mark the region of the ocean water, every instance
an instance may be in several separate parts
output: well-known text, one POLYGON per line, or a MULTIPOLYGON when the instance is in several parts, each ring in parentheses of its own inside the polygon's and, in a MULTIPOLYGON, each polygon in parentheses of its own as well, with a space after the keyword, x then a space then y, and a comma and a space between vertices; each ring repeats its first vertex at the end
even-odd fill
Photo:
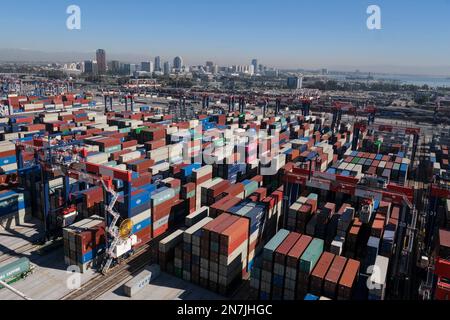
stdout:
MULTIPOLYGON (((420 86, 427 85, 431 87, 450 87, 450 77, 425 76, 423 75, 399 75, 391 74, 393 75, 383 74, 372 74, 372 76, 375 80, 392 81, 398 82, 401 84, 410 84, 420 86)), ((330 79, 341 80, 345 80, 347 76, 339 75, 330 75, 328 76, 330 79)), ((367 76, 365 75, 361 75, 362 77, 367 76)))
POLYGON ((431 87, 450 87, 450 77, 446 78, 447 77, 424 76, 418 75, 417 76, 411 75, 374 75, 373 77, 378 80, 387 80, 387 81, 391 80, 398 81, 402 84, 410 84, 420 86, 427 85, 431 87))

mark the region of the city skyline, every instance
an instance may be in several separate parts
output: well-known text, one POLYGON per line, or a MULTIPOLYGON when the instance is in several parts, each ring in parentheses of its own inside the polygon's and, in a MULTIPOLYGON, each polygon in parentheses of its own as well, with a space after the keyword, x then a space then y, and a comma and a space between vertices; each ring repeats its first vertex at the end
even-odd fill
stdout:
MULTIPOLYGON (((434 1, 433 5, 402 0, 393 3, 385 0, 376 1, 382 12, 382 30, 368 30, 366 25, 368 1, 324 1, 320 2, 284 0, 282 7, 272 0, 241 3, 233 0, 222 3, 207 3, 202 0, 191 2, 174 0, 166 3, 132 0, 125 6, 115 2, 94 2, 79 0, 76 4, 80 6, 82 15, 81 31, 65 29, 66 11, 69 1, 48 1, 44 5, 28 0, 4 3, 3 10, 15 12, 20 6, 21 20, 14 15, 7 15, 4 21, 14 32, 6 33, 0 51, 0 60, 8 60, 7 50, 17 52, 36 51, 46 53, 49 60, 56 60, 60 56, 81 56, 81 60, 98 48, 104 48, 108 54, 108 60, 145 61, 160 55, 162 61, 171 60, 176 56, 182 56, 187 65, 199 65, 210 59, 220 65, 249 64, 254 57, 266 65, 279 68, 330 69, 347 71, 357 69, 369 72, 446 75, 450 75, 450 45, 446 40, 450 26, 446 13, 450 7, 450 2, 443 0, 434 1), (38 44, 33 43, 33 39, 39 39, 38 44), (250 14, 256 9, 259 14, 250 14)), ((18 55, 10 54, 18 59, 18 55)))

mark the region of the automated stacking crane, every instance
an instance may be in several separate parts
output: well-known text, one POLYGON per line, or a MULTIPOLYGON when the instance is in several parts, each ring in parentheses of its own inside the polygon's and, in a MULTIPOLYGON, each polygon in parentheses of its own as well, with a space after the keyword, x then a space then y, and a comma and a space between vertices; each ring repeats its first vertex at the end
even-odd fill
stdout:
MULTIPOLYGON (((122 240, 128 241, 132 240, 126 230, 131 230, 132 224, 128 219, 122 222, 120 229, 117 225, 121 216, 114 208, 118 198, 118 193, 112 186, 113 179, 121 180, 123 185, 124 201, 127 212, 131 212, 131 172, 86 162, 87 150, 81 147, 81 142, 76 141, 70 142, 54 139, 50 136, 32 141, 38 145, 20 141, 16 142, 19 167, 19 175, 23 175, 29 172, 35 173, 40 171, 43 188, 43 206, 45 233, 45 243, 49 238, 58 236, 58 231, 49 222, 49 216, 52 212, 49 200, 49 181, 56 171, 63 176, 64 184, 64 200, 66 207, 70 202, 70 177, 83 184, 88 188, 92 186, 101 186, 105 193, 105 221, 107 225, 106 231, 108 236, 106 250, 106 257, 101 269, 105 274, 113 262, 120 255, 115 251, 118 245, 122 240), (24 168, 23 151, 34 153, 34 161, 28 166, 24 168)), ((36 180, 31 180, 33 185, 36 180)))
POLYGON ((332 103, 332 110, 333 118, 331 126, 331 129, 333 132, 338 131, 341 123, 343 113, 346 113, 354 116, 354 119, 356 119, 357 112, 357 108, 352 105, 354 104, 337 101, 336 101, 332 103))

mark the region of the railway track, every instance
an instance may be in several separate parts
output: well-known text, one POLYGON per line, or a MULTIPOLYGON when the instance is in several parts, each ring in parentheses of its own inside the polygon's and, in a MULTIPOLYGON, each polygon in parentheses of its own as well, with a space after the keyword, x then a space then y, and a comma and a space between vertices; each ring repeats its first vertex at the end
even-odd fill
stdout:
POLYGON ((145 268, 148 264, 151 258, 150 244, 147 244, 131 257, 123 262, 123 263, 111 269, 109 273, 105 275, 99 274, 77 290, 72 292, 60 299, 63 300, 95 300, 131 276, 136 274, 145 268))
POLYGON ((153 262, 152 253, 155 248, 159 243, 159 241, 170 235, 170 231, 152 240, 141 248, 133 255, 118 265, 110 269, 110 271, 105 275, 99 274, 78 289, 62 297, 60 300, 95 300, 115 287, 124 281, 128 278, 137 274, 141 271, 148 265, 153 262))
POLYGON ((9 260, 10 259, 17 257, 21 257, 23 255, 28 253, 32 253, 39 250, 41 247, 41 245, 37 244, 28 243, 28 244, 23 245, 15 249, 9 249, 0 256, 0 264, 9 260))

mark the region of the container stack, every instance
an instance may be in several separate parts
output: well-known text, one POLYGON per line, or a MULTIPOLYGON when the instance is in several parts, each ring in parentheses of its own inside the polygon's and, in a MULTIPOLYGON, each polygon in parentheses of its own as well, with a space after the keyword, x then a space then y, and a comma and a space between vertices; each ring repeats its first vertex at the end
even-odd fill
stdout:
POLYGON ((194 169, 193 172, 193 181, 196 185, 196 209, 198 209, 202 207, 202 190, 203 186, 208 186, 213 177, 212 170, 213 170, 212 166, 208 165, 202 167, 198 169, 194 169))
POLYGON ((16 148, 15 144, 9 141, 1 141, 0 144, 0 174, 12 174, 17 172, 16 148))
POLYGON ((203 227, 214 220, 211 218, 205 217, 193 225, 184 232, 183 237, 183 244, 182 267, 182 278, 187 281, 191 281, 198 284, 199 283, 200 263, 200 235, 203 227))
POLYGON ((314 236, 316 223, 316 218, 313 218, 317 210, 317 202, 318 198, 317 194, 312 193, 307 197, 300 197, 289 209, 287 221, 287 227, 289 230, 301 233, 307 233, 307 227, 310 223, 309 228, 310 234, 308 235, 314 236))
POLYGON ((184 203, 179 199, 180 193, 175 190, 175 189, 164 186, 164 187, 158 189, 151 194, 150 198, 151 210, 153 215, 152 220, 153 224, 152 237, 155 238, 159 236, 168 230, 169 230, 169 224, 175 220, 183 209, 180 204, 184 203))
POLYGON ((92 268, 96 267, 98 263, 101 263, 105 247, 105 225, 103 219, 97 216, 94 216, 90 218, 82 220, 70 226, 63 229, 64 253, 66 265, 74 265, 78 267, 81 273, 83 273, 92 268))
POLYGON ((200 259, 200 277, 199 281, 202 286, 225 295, 229 294, 236 286, 241 281, 243 273, 247 273, 247 264, 249 233, 249 220, 237 216, 224 213, 202 228, 201 241, 200 248, 201 252, 200 259))
POLYGON ((322 255, 324 248, 324 241, 316 238, 312 240, 310 244, 301 257, 299 263, 299 268, 297 278, 297 297, 301 297, 307 294, 308 290, 309 282, 311 274, 320 258, 322 255))
POLYGON ((377 176, 381 178, 404 185, 406 181, 410 160, 404 157, 404 154, 388 155, 352 151, 340 161, 333 164, 332 167, 337 174, 354 177, 359 176, 362 174, 366 174, 370 176, 377 176))
POLYGON ((351 300, 358 281, 360 265, 358 261, 339 256, 323 251, 323 240, 281 229, 267 244, 264 248, 262 255, 258 256, 252 271, 250 284, 252 297, 267 300, 302 300, 308 293, 325 299, 351 300))
POLYGON ((318 296, 321 296, 323 289, 326 275, 332 264, 334 259, 336 256, 333 254, 328 252, 324 252, 319 260, 312 273, 311 272, 309 292, 318 296))
POLYGON ((385 300, 386 283, 389 264, 389 259, 385 257, 381 256, 377 256, 375 262, 373 266, 373 272, 369 280, 373 285, 369 289, 369 300, 385 300))
POLYGON ((182 230, 177 230, 159 242, 159 249, 158 260, 162 271, 166 271, 173 274, 173 272, 176 276, 181 277, 181 271, 180 262, 175 259, 175 248, 183 241, 183 237, 184 231, 182 230))
POLYGON ((28 221, 31 217, 31 211, 29 193, 23 190, 4 190, 0 192, 0 225, 1 227, 10 229, 20 225, 28 221))
MULTIPOLYGON (((276 250, 283 242, 289 234, 289 231, 282 229, 267 243, 263 250, 262 257, 262 269, 260 272, 260 279, 256 279, 256 283, 259 288, 259 295, 260 299, 264 300, 268 300, 271 298, 272 290, 272 279, 273 273, 274 255, 276 250)), ((257 273, 257 271, 254 272, 257 273)))
POLYGON ((322 295, 330 299, 335 300, 337 296, 338 290, 339 281, 345 269, 348 259, 340 256, 335 256, 333 261, 324 279, 323 284, 323 288, 322 295))

